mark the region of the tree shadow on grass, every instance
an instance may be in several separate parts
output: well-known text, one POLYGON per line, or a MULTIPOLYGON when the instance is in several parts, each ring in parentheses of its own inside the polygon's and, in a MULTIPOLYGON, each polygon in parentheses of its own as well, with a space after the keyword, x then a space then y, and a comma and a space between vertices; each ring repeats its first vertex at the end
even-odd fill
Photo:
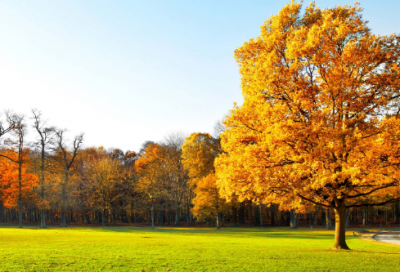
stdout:
POLYGON ((222 230, 208 229, 177 229, 165 227, 157 228, 153 229, 149 228, 127 227, 92 227, 95 229, 102 231, 108 232, 131 233, 171 233, 185 235, 190 235, 192 234, 210 236, 228 236, 234 238, 246 238, 253 239, 251 238, 282 239, 287 239, 318 240, 332 240, 335 234, 331 233, 320 233, 322 232, 315 233, 309 232, 303 233, 302 230, 295 230, 293 231, 284 229, 273 231, 274 230, 264 232, 258 231, 253 232, 248 230, 243 231, 239 229, 237 230, 229 230, 227 231, 223 229, 222 230))

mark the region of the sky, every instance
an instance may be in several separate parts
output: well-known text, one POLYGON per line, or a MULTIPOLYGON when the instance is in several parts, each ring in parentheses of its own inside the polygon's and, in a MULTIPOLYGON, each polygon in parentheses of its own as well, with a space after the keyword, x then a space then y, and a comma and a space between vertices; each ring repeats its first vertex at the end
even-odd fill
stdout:
MULTIPOLYGON (((138 151, 143 143, 148 140, 159 142, 172 133, 181 132, 188 135, 194 132, 207 132, 212 134, 215 123, 227 114, 235 102, 242 103, 239 71, 233 56, 234 50, 250 39, 259 36, 261 26, 267 18, 276 13, 289 1, 254 0, 232 1, 222 0, 182 1, 174 0, 120 1, 87 0, 83 1, 23 0, 16 1, 0 0, 0 111, 9 110, 25 115, 31 125, 31 108, 40 110, 49 125, 67 129, 70 138, 81 132, 85 132, 85 146, 101 146, 126 150, 138 151)), ((400 20, 398 15, 400 1, 372 1, 359 1, 364 9, 363 16, 374 34, 383 35, 399 32, 400 20)), ((322 8, 347 4, 352 5, 354 1, 330 0, 314 1, 322 8)), ((30 138, 34 138, 34 131, 30 130, 30 138)), ((303 1, 305 6, 311 1, 303 1)))

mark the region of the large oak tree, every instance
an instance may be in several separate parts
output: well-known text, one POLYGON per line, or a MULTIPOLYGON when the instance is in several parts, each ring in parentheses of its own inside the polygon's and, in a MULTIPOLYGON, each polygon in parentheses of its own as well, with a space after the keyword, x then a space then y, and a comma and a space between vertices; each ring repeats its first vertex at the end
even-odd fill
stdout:
POLYGON ((395 35, 385 36, 373 35, 361 15, 362 9, 357 5, 321 9, 312 4, 301 13, 301 4, 292 2, 284 7, 278 14, 269 18, 261 28, 261 35, 245 43, 234 52, 240 67, 244 105, 234 107, 225 123, 227 128, 222 135, 222 145, 224 152, 216 161, 216 169, 219 183, 225 196, 237 195, 266 203, 270 201, 295 208, 307 203, 334 209, 335 213, 336 228, 334 249, 348 249, 345 239, 345 212, 348 207, 379 205, 396 201, 400 198, 399 178, 400 174, 400 120, 399 115, 400 89, 400 37, 395 35))

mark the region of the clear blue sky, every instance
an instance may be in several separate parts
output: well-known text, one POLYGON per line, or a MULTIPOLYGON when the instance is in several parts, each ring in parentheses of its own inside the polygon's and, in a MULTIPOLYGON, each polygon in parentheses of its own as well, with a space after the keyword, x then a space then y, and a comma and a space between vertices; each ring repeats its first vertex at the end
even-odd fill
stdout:
MULTIPOLYGON (((1 110, 10 109, 28 116, 31 108, 40 109, 51 125, 69 129, 71 137, 80 131, 86 134, 85 146, 105 146, 137 151, 145 140, 160 141, 171 132, 182 131, 186 133, 199 132, 213 132, 214 123, 223 117, 232 107, 234 101, 241 103, 240 77, 232 52, 249 39, 259 35, 260 27, 269 16, 278 12, 288 1, 255 0, 239 1, 187 1, 117 1, 87 0, 83 1, 23 0, 16 1, 2 0, 0 4, 0 70, 1 110)), ((399 19, 400 1, 360 1, 365 19, 370 21, 369 25, 373 33, 382 35, 399 32, 399 19)), ((337 4, 353 4, 353 1, 326 1, 315 1, 320 7, 331 7, 337 4)))

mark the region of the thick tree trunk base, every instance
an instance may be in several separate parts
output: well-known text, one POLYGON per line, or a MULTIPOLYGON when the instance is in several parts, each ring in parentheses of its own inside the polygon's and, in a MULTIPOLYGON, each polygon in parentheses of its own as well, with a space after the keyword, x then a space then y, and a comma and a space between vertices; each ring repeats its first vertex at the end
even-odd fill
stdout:
POLYGON ((338 245, 336 246, 334 245, 335 246, 331 249, 338 250, 350 250, 350 249, 347 245, 347 244, 343 246, 342 245, 338 245))
POLYGON ((333 248, 333 249, 340 250, 348 250, 350 249, 347 245, 345 238, 345 224, 346 218, 345 214, 346 210, 346 207, 347 206, 343 205, 335 209, 335 242, 333 248))

